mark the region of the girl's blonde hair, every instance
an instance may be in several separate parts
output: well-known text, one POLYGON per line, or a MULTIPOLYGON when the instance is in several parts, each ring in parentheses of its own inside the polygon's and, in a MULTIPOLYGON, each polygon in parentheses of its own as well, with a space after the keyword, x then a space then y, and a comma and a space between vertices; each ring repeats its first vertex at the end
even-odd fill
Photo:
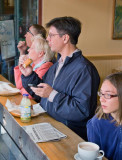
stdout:
POLYGON ((44 54, 43 61, 47 62, 53 60, 54 56, 55 53, 51 51, 51 50, 49 46, 47 41, 45 41, 47 40, 43 38, 41 34, 38 34, 34 36, 32 40, 32 42, 35 40, 37 40, 36 47, 36 51, 39 52, 44 51, 44 54))
MULTIPOLYGON (((119 103, 119 108, 117 113, 119 121, 120 122, 116 122, 116 125, 122 125, 122 72, 116 72, 118 73, 114 73, 109 75, 105 78, 103 82, 106 80, 109 80, 112 84, 117 90, 118 99, 119 103)), ((103 111, 101 107, 102 106, 99 106, 96 111, 96 116, 100 119, 102 118, 107 119, 109 118, 109 114, 107 114, 103 113, 103 111)), ((115 119, 112 121, 116 121, 115 119)))

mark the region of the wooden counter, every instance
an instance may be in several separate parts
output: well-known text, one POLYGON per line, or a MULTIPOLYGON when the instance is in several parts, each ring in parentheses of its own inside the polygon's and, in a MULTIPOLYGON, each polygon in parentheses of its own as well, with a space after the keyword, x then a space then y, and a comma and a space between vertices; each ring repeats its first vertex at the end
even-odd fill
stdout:
MULTIPOLYGON (((11 119, 7 122, 9 123, 9 121, 14 120, 16 122, 14 126, 12 124, 13 130, 16 125, 18 129, 19 128, 22 128, 24 130, 22 131, 20 132, 25 132, 24 129, 21 127, 19 126, 25 126, 38 123, 44 122, 48 122, 50 123, 56 128, 63 133, 67 135, 67 138, 64 138, 59 141, 55 142, 50 141, 50 142, 41 143, 33 144, 34 143, 32 140, 32 143, 30 138, 29 142, 31 144, 26 144, 30 151, 32 151, 31 146, 34 145, 37 147, 37 153, 42 153, 38 156, 40 156, 40 160, 48 159, 53 160, 74 160, 74 156, 77 152, 77 147, 78 143, 82 142, 84 140, 81 138, 71 130, 63 124, 57 121, 52 118, 46 113, 44 113, 36 117, 32 118, 31 122, 27 123, 22 123, 20 120, 20 118, 14 117, 11 114, 7 113, 8 118, 11 119), (39 150, 40 148, 40 152, 39 150), (45 155, 47 156, 44 156, 45 155)), ((15 96, 10 96, 6 97, 0 96, 0 102, 4 107, 2 108, 5 108, 5 104, 8 97, 8 99, 16 98, 18 104, 19 104, 22 98, 22 96, 23 95, 19 94, 15 96)), ((0 81, 7 81, 5 78, 0 75, 0 81)), ((15 134, 14 136, 14 141, 15 141, 20 138, 19 137, 17 138, 15 134)), ((28 136, 24 133, 20 135, 25 135, 25 137, 20 137, 23 139, 28 136)), ((8 131, 9 133, 11 129, 10 126, 11 124, 7 127, 9 128, 8 131)), ((36 102, 32 100, 31 99, 32 104, 35 104, 36 102)), ((33 156, 36 155, 36 151, 32 150, 34 151, 33 156)), ((12 137, 13 135, 13 133, 12 130, 10 134, 12 137)), ((20 145, 20 142, 17 142, 18 145, 20 145)), ((26 157, 30 160, 31 157, 26 157)), ((7 112, 1 110, 0 112, 7 112)), ((35 158, 35 160, 39 160, 37 159, 35 158)), ((18 134, 20 133, 15 132, 18 134)), ((21 148, 21 146, 18 147, 21 148)), ((3 118, 5 118, 4 116, 3 118)), ((105 158, 103 159, 105 160, 105 158)), ((23 150, 22 151, 23 153, 23 150)))

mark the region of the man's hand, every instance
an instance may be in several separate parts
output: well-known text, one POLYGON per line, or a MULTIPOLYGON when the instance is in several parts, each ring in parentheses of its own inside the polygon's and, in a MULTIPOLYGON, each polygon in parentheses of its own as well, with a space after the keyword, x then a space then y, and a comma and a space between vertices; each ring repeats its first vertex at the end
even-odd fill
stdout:
POLYGON ((53 90, 53 88, 47 84, 45 83, 40 83, 37 88, 33 87, 31 87, 32 91, 37 95, 44 98, 48 98, 50 94, 53 90), (41 88, 40 89, 40 87, 41 87, 41 88))
POLYGON ((19 58, 19 68, 23 75, 26 76, 28 76, 32 73, 33 69, 31 65, 30 67, 30 65, 25 68, 23 66, 24 61, 28 58, 28 55, 21 55, 19 58))
POLYGON ((18 49, 20 53, 20 55, 25 55, 25 52, 27 48, 26 42, 24 41, 19 41, 18 45, 17 46, 18 49))

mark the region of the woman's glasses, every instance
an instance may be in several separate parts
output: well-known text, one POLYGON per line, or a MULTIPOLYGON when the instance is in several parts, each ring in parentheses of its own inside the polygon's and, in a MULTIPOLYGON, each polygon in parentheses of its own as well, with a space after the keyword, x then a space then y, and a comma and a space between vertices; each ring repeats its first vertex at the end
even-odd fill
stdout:
POLYGON ((114 97, 118 97, 117 93, 116 95, 104 94, 100 92, 98 92, 98 96, 101 97, 103 96, 105 99, 110 99, 114 97))

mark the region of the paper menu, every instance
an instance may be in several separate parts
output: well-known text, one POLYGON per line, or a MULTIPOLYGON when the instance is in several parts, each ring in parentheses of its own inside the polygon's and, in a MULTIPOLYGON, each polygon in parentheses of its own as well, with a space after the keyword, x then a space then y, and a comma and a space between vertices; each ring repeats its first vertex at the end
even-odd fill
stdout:
POLYGON ((25 129, 25 130, 29 135, 35 143, 40 142, 55 141, 57 141, 61 139, 62 138, 66 138, 67 136, 55 128, 49 123, 40 123, 38 124, 30 125, 22 127, 25 129))

